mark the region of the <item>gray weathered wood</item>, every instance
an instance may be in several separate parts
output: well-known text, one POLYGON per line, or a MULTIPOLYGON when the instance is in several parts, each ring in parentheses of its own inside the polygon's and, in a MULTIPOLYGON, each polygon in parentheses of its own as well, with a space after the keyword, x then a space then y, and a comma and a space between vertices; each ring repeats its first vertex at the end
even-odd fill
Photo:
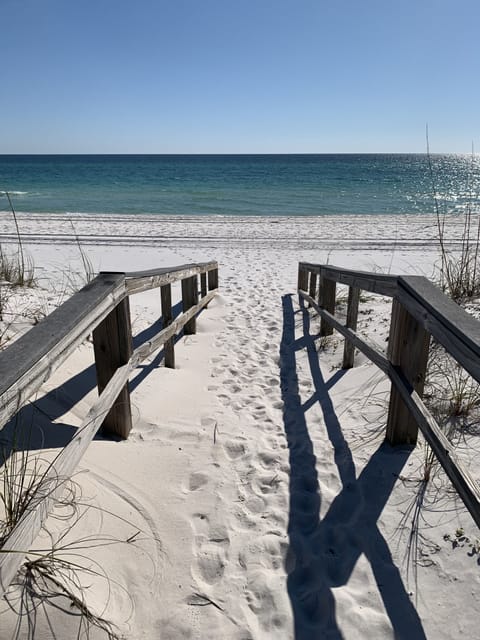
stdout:
POLYGON ((399 285, 398 298, 402 304, 425 328, 476 380, 480 383, 480 322, 468 314, 427 279, 420 276, 404 276, 399 278, 399 285))
POLYGON ((309 291, 309 295, 313 298, 315 298, 315 296, 317 288, 317 274, 313 272, 310 273, 309 291))
POLYGON ((303 269, 322 275, 328 279, 374 293, 393 297, 396 293, 398 276, 389 274, 374 273, 345 269, 329 265, 324 265, 301 262, 299 264, 299 270, 303 269))
MULTIPOLYGON (((182 307, 184 312, 189 310, 191 307, 195 307, 198 301, 198 293, 197 276, 193 276, 182 280, 181 284, 182 292, 182 307)), ((196 320, 194 315, 184 326, 184 335, 192 335, 196 333, 196 320)))
MULTIPOLYGON (((163 323, 163 330, 170 326, 173 320, 171 296, 171 284, 161 286, 161 304, 163 323)), ((164 359, 165 367, 171 368, 175 368, 174 336, 165 342, 164 351, 164 359)))
MULTIPOLYGON (((393 366, 399 367, 408 382, 420 397, 423 392, 428 356, 430 336, 416 319, 395 299, 393 303, 391 325, 388 346, 388 358, 393 366)), ((403 400, 396 387, 392 385, 387 423, 386 438, 390 444, 415 444, 417 439, 418 427, 416 420, 403 400)))
POLYGON ((299 264, 298 275, 298 286, 297 284, 298 291, 307 291, 308 289, 308 277, 309 272, 305 269, 302 267, 302 263, 299 264))
MULTIPOLYGON (((93 331, 93 339, 98 390, 100 395, 103 391, 114 374, 119 367, 128 363, 132 354, 132 339, 130 319, 129 300, 127 296, 93 331)), ((103 429, 124 439, 128 438, 132 425, 130 395, 127 382, 120 392, 118 397, 103 423, 103 429)))
POLYGON ((62 449, 45 474, 31 508, 25 511, 2 547, 0 554, 0 590, 2 595, 7 590, 26 554, 29 550, 44 523, 56 500, 63 491, 66 482, 73 472, 112 406, 119 393, 126 383, 131 369, 130 365, 125 365, 116 371, 101 395, 89 411, 70 443, 62 449))
MULTIPOLYGON (((346 326, 354 331, 357 329, 357 324, 359 304, 360 290, 356 287, 349 287, 348 301, 347 306, 347 311, 346 326)), ((342 367, 344 369, 352 368, 354 364, 355 347, 350 340, 346 339, 344 345, 344 351, 342 367)))
POLYGON ((217 289, 219 285, 218 282, 218 267, 211 269, 208 272, 208 290, 211 291, 217 289))
POLYGON ((210 272, 218 270, 218 263, 214 261, 211 262, 185 265, 138 272, 129 272, 125 274, 127 279, 126 284, 126 292, 130 295, 151 289, 160 287, 160 286, 171 283, 202 273, 208 273, 210 278, 210 272))
MULTIPOLYGON (((336 290, 336 285, 335 281, 327 279, 321 272, 320 276, 319 295, 319 306, 327 311, 333 316, 335 312, 336 290)), ((331 335, 333 332, 333 327, 322 315, 320 329, 320 335, 323 336, 331 335)))
POLYGON ((207 274, 206 272, 200 274, 200 281, 201 297, 205 297, 206 296, 208 291, 207 282, 207 274))
POLYGON ((87 336, 111 311, 125 295, 125 286, 123 274, 101 274, 92 281, 0 354, 0 425, 4 424, 16 413, 87 336))

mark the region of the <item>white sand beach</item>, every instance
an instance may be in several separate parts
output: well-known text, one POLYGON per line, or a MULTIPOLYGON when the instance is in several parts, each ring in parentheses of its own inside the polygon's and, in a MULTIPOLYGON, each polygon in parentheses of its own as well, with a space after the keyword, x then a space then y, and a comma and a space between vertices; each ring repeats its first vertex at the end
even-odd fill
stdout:
MULTIPOLYGON (((59 506, 34 546, 42 550, 60 536, 64 553, 95 572, 80 575, 88 607, 114 625, 115 634, 128 640, 301 640, 326 639, 365 640, 477 638, 480 621, 480 533, 440 468, 428 485, 415 536, 410 537, 426 452, 421 439, 415 450, 383 444, 390 383, 367 358, 358 355, 354 369, 341 371, 343 338, 318 338, 319 319, 300 305, 296 291, 299 260, 359 269, 433 276, 438 257, 433 216, 330 216, 322 218, 218 218, 76 215, 75 231, 95 270, 138 270, 211 260, 219 261, 219 294, 197 320, 197 333, 177 341, 175 370, 165 368, 158 355, 139 366, 130 379, 135 424, 127 442, 98 437, 91 443, 67 489, 76 506, 59 506)), ((56 372, 22 413, 33 424, 32 455, 46 456, 68 442, 97 395, 91 342, 87 341, 56 372)), ((68 295, 72 272, 81 271, 81 258, 67 215, 19 215, 23 242, 36 267, 38 289, 24 296, 25 315, 5 330, 8 337, 45 314, 68 295)), ((41 598, 27 591, 21 578, 0 605, 0 639, 107 638, 107 633, 95 627, 85 630, 86 623, 63 597, 41 598)), ((390 300, 368 294, 361 300, 359 331, 385 351, 391 311, 390 300)), ((154 290, 131 298, 133 334, 145 336, 160 314, 160 293, 154 290)), ((472 428, 457 446, 473 476, 480 481, 480 443, 472 428)), ((15 231, 7 217, 0 222, 1 243, 14 249, 15 231)), ((461 231, 453 218, 449 236, 453 246, 461 231)))

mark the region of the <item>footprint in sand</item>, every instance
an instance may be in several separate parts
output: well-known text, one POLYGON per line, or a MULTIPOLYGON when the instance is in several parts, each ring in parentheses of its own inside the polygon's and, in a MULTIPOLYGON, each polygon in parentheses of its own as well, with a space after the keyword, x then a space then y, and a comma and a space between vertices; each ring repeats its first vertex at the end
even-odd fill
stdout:
POLYGON ((189 479, 188 486, 189 491, 195 491, 199 489, 207 484, 209 479, 206 474, 200 472, 196 472, 191 474, 189 479))
POLYGON ((233 440, 229 440, 223 445, 225 452, 229 459, 233 460, 239 458, 245 454, 245 445, 241 442, 233 440))
POLYGON ((195 514, 192 523, 195 532, 193 556, 194 560, 191 568, 192 574, 197 581, 208 585, 212 585, 218 582, 223 576, 228 560, 228 554, 230 543, 227 529, 222 525, 211 526, 208 517, 203 514, 195 514))

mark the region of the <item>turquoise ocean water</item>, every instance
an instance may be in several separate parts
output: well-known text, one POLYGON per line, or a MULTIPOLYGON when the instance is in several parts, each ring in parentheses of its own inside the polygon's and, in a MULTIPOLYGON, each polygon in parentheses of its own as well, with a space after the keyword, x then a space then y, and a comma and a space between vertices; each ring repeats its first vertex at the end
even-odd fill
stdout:
POLYGON ((0 210, 8 210, 4 191, 10 192, 16 210, 23 212, 195 215, 255 215, 296 216, 304 215, 433 213, 435 209, 434 192, 441 210, 460 211, 480 192, 479 159, 461 155, 436 155, 431 157, 432 172, 426 155, 417 154, 369 155, 322 155, 0 155, 0 210))

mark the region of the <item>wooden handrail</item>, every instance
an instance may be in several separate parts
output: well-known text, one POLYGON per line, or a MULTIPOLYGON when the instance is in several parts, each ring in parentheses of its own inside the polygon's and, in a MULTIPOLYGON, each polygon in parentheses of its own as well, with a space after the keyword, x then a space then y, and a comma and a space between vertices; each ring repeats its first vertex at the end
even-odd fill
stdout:
POLYGON ((93 336, 99 396, 70 442, 63 448, 42 477, 33 502, 15 525, 1 549, 0 556, 0 588, 2 595, 13 579, 24 557, 44 523, 65 483, 71 475, 101 425, 123 438, 127 438, 131 427, 130 397, 128 386, 129 375, 138 364, 165 344, 165 366, 174 367, 174 336, 183 328, 195 333, 195 317, 216 295, 218 288, 218 263, 209 262, 133 273, 101 273, 90 283, 0 354, 0 421, 1 426, 18 411, 91 331, 93 336), (161 287, 163 329, 149 340, 133 351, 128 301, 130 295, 155 287, 161 287), (183 299, 183 313, 173 320, 171 298, 171 283, 177 281, 188 282, 183 299), (198 301, 198 275, 208 275, 208 289, 206 277, 201 280, 201 297, 198 301))
POLYGON ((306 301, 322 318, 321 333, 326 334, 325 325, 340 332, 346 339, 343 364, 344 369, 353 366, 355 347, 359 349, 389 377, 392 383, 386 437, 391 444, 414 444, 420 429, 476 523, 480 528, 480 488, 456 456, 452 446, 421 399, 427 365, 430 336, 434 337, 476 381, 480 383, 480 323, 447 297, 427 279, 421 276, 396 276, 348 270, 333 266, 300 262, 298 277, 298 290, 300 298, 306 301), (387 356, 368 344, 355 331, 360 288, 393 298, 392 319, 387 356), (334 295, 336 282, 350 285, 346 325, 335 318, 335 302, 334 295), (317 276, 319 276, 318 300, 315 300, 317 276))

